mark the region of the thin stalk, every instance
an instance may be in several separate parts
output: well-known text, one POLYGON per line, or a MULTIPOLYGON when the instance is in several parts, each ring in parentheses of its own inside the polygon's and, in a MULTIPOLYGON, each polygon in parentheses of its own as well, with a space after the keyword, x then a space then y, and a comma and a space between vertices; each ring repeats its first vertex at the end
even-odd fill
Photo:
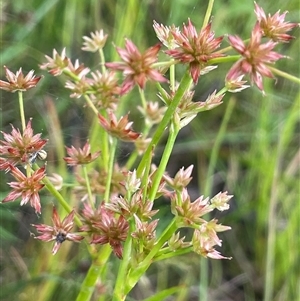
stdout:
POLYGON ((167 141, 159 166, 156 171, 155 174, 149 194, 149 201, 154 201, 161 179, 166 169, 167 164, 169 160, 176 138, 180 129, 178 125, 177 125, 173 122, 170 128, 170 133, 167 141))
POLYGON ((267 240, 266 263, 265 282, 264 291, 264 296, 263 301, 269 301, 273 300, 274 282, 275 257, 276 228, 276 208, 278 197, 279 178, 280 166, 280 161, 282 160, 281 153, 281 139, 278 144, 279 144, 278 149, 275 156, 277 159, 277 163, 275 166, 273 174, 273 180, 272 184, 270 201, 268 213, 268 235, 267 240))
POLYGON ((76 301, 88 301, 90 300, 95 289, 96 284, 98 279, 102 274, 106 267, 107 262, 111 253, 111 249, 109 245, 107 244, 103 246, 102 247, 97 257, 93 262, 89 269, 87 274, 81 285, 80 291, 76 299, 76 301))
POLYGON ((22 127, 23 133, 26 127, 25 118, 24 104, 23 99, 23 93, 22 91, 18 91, 19 104, 20 114, 22 127))
POLYGON ((86 184, 87 191, 88 193, 88 201, 90 204, 92 209, 95 209, 92 193, 89 179, 87 171, 87 169, 86 165, 82 165, 83 172, 86 184))
MULTIPOLYGON (((210 158, 207 174, 207 179, 204 190, 204 195, 206 196, 211 194, 213 181, 212 177, 214 169, 216 165, 219 152, 221 144, 223 140, 227 127, 227 126, 235 105, 235 99, 231 98, 226 108, 224 116, 218 133, 212 151, 210 158)), ((208 301, 208 262, 206 258, 201 258, 200 265, 200 272, 201 278, 200 276, 199 291, 199 300, 204 301, 208 301)))
POLYGON ((290 74, 277 69, 277 68, 272 67, 268 66, 268 70, 269 68, 273 73, 278 75, 289 80, 298 84, 300 84, 300 78, 294 76, 290 74))
POLYGON ((134 231, 134 222, 135 221, 131 220, 129 221, 130 225, 130 230, 124 245, 123 254, 123 258, 120 264, 117 277, 115 284, 112 301, 118 301, 125 300, 126 295, 124 293, 126 282, 124 279, 127 279, 128 275, 127 275, 130 264, 131 257, 132 241, 131 233, 134 231))
POLYGON ((117 144, 117 139, 113 137, 112 136, 112 141, 110 151, 109 161, 107 178, 106 181, 106 185, 104 197, 104 201, 107 202, 109 201, 111 185, 113 172, 115 156, 117 144))
MULTIPOLYGON (((192 82, 191 78, 189 74, 188 70, 187 70, 181 81, 181 82, 174 97, 165 114, 162 120, 158 126, 153 136, 152 140, 144 154, 139 165, 137 169, 137 176, 140 177, 152 156, 152 152, 158 143, 161 138, 164 131, 172 117, 179 103, 185 92, 189 89, 192 82)), ((149 175, 143 175, 146 177, 149 175)))
POLYGON ((101 69, 102 73, 105 73, 106 71, 105 62, 105 58, 104 53, 102 47, 99 51, 101 65, 101 69))
MULTIPOLYGON (((44 177, 42 181, 45 185, 46 189, 53 195, 64 209, 69 213, 73 210, 72 209, 69 204, 68 204, 64 198, 57 190, 51 182, 47 177, 44 177)), ((74 218, 74 220, 77 226, 81 226, 82 224, 79 218, 75 215, 74 218)), ((34 168, 37 169, 39 168, 37 164, 34 164, 34 168)))
POLYGON ((173 234, 177 229, 176 218, 173 218, 173 219, 168 226, 161 235, 156 243, 153 247, 150 252, 146 257, 135 269, 131 271, 126 280, 125 296, 127 294, 128 294, 133 287, 138 281, 140 278, 146 271, 153 261, 153 259, 155 256, 160 250, 163 245, 173 234))
POLYGON ((206 12, 203 23, 202 28, 202 29, 206 27, 208 23, 211 16, 212 9, 214 4, 214 0, 209 0, 208 6, 206 10, 206 12))

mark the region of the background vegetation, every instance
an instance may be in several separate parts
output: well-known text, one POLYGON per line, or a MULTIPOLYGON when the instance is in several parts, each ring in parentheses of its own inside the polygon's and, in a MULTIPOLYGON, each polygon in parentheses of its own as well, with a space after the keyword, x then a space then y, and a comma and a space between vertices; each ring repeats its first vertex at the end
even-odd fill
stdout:
MULTIPOLYGON (((200 115, 179 136, 168 170, 172 176, 182 166, 195 165, 191 190, 196 195, 227 190, 234 195, 230 212, 218 217, 223 224, 230 225, 232 229, 223 235, 222 253, 233 258, 230 262, 209 260, 209 300, 267 300, 300 300, 300 202, 300 154, 299 141, 300 102, 299 85, 278 77, 277 82, 270 80, 264 82, 267 96, 263 97, 256 88, 252 88, 225 100, 223 105, 214 110, 200 115), (217 160, 211 155, 217 153, 217 160)), ((48 146, 49 169, 55 166, 64 174, 64 164, 58 154, 65 144, 70 145, 76 132, 84 141, 89 126, 87 113, 78 100, 70 99, 59 78, 54 78, 39 69, 38 65, 44 61, 44 53, 51 56, 53 47, 60 52, 65 46, 71 59, 78 58, 93 69, 98 67, 97 56, 81 51, 82 36, 101 28, 110 35, 105 51, 107 61, 118 58, 112 44, 124 46, 124 37, 130 37, 142 50, 157 42, 152 26, 154 20, 162 24, 180 26, 190 18, 200 29, 208 1, 184 0, 91 0, 87 1, 77 0, 21 0, 15 1, 1 0, 1 28, 0 65, 7 65, 13 72, 22 67, 25 73, 32 69, 46 76, 38 86, 25 94, 26 113, 33 118, 33 127, 51 140, 48 146)), ((74 300, 78 288, 86 272, 89 262, 80 246, 66 243, 60 252, 53 258, 50 245, 33 240, 30 236, 30 224, 38 222, 38 218, 29 206, 20 207, 18 201, 0 206, 1 222, 0 273, 0 300, 33 300, 37 301, 74 300)), ((167 260, 152 267, 132 293, 132 300, 142 300, 165 288, 180 284, 183 288, 171 300, 198 300, 199 293, 200 265, 199 257, 190 255, 173 261, 167 260)), ((217 36, 229 33, 248 38, 255 20, 253 1, 217 0, 213 10, 213 28, 217 36)), ((19 128, 20 122, 16 108, 16 95, 0 91, 1 108, 1 130, 10 130, 10 123, 19 128)), ((277 67, 299 78, 299 28, 291 33, 298 38, 282 47, 281 51, 292 59, 281 60, 277 67)), ((279 9, 288 11, 287 20, 299 23, 299 4, 297 0, 283 1, 266 0, 257 2, 267 12, 274 13, 279 9)), ((223 85, 223 79, 230 66, 226 69, 222 68, 208 76, 196 87, 195 100, 203 99, 215 89, 223 85)), ((4 174, 1 174, 0 191, 3 200, 8 191, 4 174)), ((108 278, 113 281, 118 261, 107 267, 108 278)), ((159 206, 161 210, 160 219, 166 220, 163 201, 159 206)), ((119 149, 120 161, 131 150, 119 149)), ((44 206, 52 207, 52 201, 42 197, 44 206)), ((134 106, 136 101, 131 98, 126 101, 134 106)), ((1 68, 1 80, 5 76, 1 68)))

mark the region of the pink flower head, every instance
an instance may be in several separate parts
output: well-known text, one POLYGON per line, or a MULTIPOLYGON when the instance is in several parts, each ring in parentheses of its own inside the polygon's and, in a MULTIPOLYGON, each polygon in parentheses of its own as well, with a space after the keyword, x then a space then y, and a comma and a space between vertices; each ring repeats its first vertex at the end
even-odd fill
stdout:
POLYGON ((137 139, 140 135, 140 134, 131 130, 131 125, 134 123, 128 121, 128 115, 122 116, 119 121, 117 119, 114 113, 110 112, 109 115, 109 120, 106 120, 102 115, 98 114, 98 116, 101 126, 111 135, 120 139, 124 141, 131 142, 137 139))
POLYGON ((182 32, 178 32, 177 30, 171 30, 175 40, 175 42, 179 47, 175 49, 167 50, 166 53, 171 56, 175 59, 180 61, 184 63, 189 63, 191 77, 196 85, 200 76, 202 70, 207 64, 209 60, 219 57, 223 56, 223 54, 217 53, 213 53, 220 45, 222 41, 223 37, 214 38, 215 34, 211 30, 211 23, 210 23, 198 33, 189 18, 188 20, 188 25, 184 24, 182 32))
POLYGON ((61 55, 57 54, 59 53, 54 49, 52 58, 49 56, 45 55, 47 62, 41 65, 40 66, 41 69, 46 70, 54 76, 58 76, 58 75, 62 74, 63 70, 67 68, 69 64, 70 60, 66 55, 66 49, 64 48, 61 53, 61 55))
POLYGON ((285 34, 293 28, 297 26, 299 27, 299 23, 293 23, 285 22, 284 20, 287 13, 287 11, 280 15, 280 10, 278 10, 272 17, 269 13, 267 17, 262 8, 258 6, 256 2, 254 2, 255 6, 255 10, 254 11, 257 17, 258 22, 264 36, 268 37, 274 41, 279 42, 288 42, 295 37, 285 34))
POLYGON ((126 240, 128 233, 129 228, 129 224, 125 218, 121 215, 117 218, 113 212, 109 210, 102 206, 100 207, 102 208, 97 210, 98 216, 98 221, 94 221, 92 225, 94 231, 96 231, 91 242, 95 244, 101 244, 101 245, 109 243, 112 248, 114 253, 118 258, 122 259, 123 248, 122 243, 126 240))
POLYGON ((271 41, 265 43, 261 43, 262 33, 258 23, 256 23, 249 42, 247 46, 238 36, 229 36, 229 41, 232 47, 238 52, 242 55, 242 58, 235 63, 231 68, 228 73, 226 77, 230 79, 237 78, 241 75, 245 74, 249 74, 251 82, 255 84, 263 92, 263 86, 262 77, 265 76, 273 79, 273 75, 269 68, 267 64, 271 64, 275 62, 284 56, 272 50, 278 43, 271 41))
POLYGON ((35 237, 35 238, 46 242, 55 241, 52 251, 53 255, 55 255, 59 249, 61 245, 65 240, 77 242, 80 242, 84 237, 80 235, 71 233, 70 232, 73 227, 74 222, 73 221, 75 212, 72 210, 69 215, 68 215, 61 221, 55 207, 53 207, 53 211, 52 218, 53 226, 49 226, 45 224, 33 225, 41 235, 35 237))
POLYGON ((117 51, 123 62, 116 62, 106 63, 106 66, 111 69, 123 71, 123 75, 125 76, 121 91, 122 94, 129 92, 134 86, 136 84, 142 89, 144 89, 147 80, 150 80, 162 82, 166 82, 167 81, 162 75, 159 71, 155 70, 152 65, 157 61, 157 56, 159 51, 161 47, 161 44, 157 44, 154 46, 149 48, 143 53, 141 53, 133 42, 127 39, 125 41, 125 50, 117 47, 117 51))
POLYGON ((33 134, 33 130, 31 126, 31 118, 28 122, 26 127, 22 135, 19 129, 15 129, 12 125, 12 131, 10 135, 4 132, 0 132, 3 134, 4 140, 0 140, 0 154, 5 157, 10 164, 15 165, 18 163, 28 163, 32 155, 40 151, 48 141, 45 139, 41 139, 41 134, 33 134))
POLYGON ((5 71, 8 82, 0 80, 0 89, 5 90, 11 92, 22 91, 26 91, 30 89, 35 87, 42 77, 43 76, 35 77, 34 72, 34 70, 31 70, 25 77, 24 75, 21 67, 15 74, 11 71, 5 66, 4 67, 5 71))
POLYGON ((69 156, 70 157, 64 157, 64 159, 67 163, 68 165, 72 166, 86 164, 92 162, 98 158, 100 154, 100 151, 96 152, 93 154, 91 154, 90 149, 91 148, 89 143, 87 142, 86 142, 83 148, 77 148, 77 149, 73 146, 71 146, 71 148, 66 147, 67 152, 69 156))
POLYGON ((4 203, 7 202, 14 201, 21 196, 21 206, 29 202, 32 208, 33 207, 37 213, 41 213, 41 209, 40 198, 38 193, 45 185, 40 183, 45 176, 45 166, 35 171, 32 175, 27 177, 17 168, 11 165, 10 168, 10 172, 17 181, 8 183, 9 186, 13 189, 2 202, 4 203))

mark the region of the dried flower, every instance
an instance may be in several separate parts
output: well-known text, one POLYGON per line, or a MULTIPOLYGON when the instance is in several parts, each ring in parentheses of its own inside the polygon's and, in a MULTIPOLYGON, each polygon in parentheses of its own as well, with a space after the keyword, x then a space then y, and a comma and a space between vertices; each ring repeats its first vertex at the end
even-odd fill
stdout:
POLYGON ((267 17, 262 8, 258 6, 256 2, 254 2, 255 6, 255 10, 254 11, 257 17, 258 22, 260 27, 263 32, 263 35, 271 39, 276 42, 288 42, 295 37, 285 34, 293 28, 297 26, 299 27, 299 23, 293 23, 285 22, 284 20, 287 13, 287 11, 280 15, 280 10, 278 10, 272 17, 269 13, 267 17))
POLYGON ((24 78, 24 75, 21 67, 15 74, 11 71, 5 66, 4 67, 5 71, 8 82, 0 80, 0 89, 5 90, 11 92, 22 91, 26 91, 30 89, 35 87, 42 77, 42 76, 35 77, 34 72, 34 70, 31 70, 24 78))
POLYGON ((135 229, 137 229, 130 235, 134 238, 139 240, 139 245, 141 242, 145 245, 152 245, 154 241, 156 232, 155 230, 157 226, 159 220, 157 219, 150 222, 143 222, 135 215, 134 214, 135 225, 136 225, 135 229))
MULTIPOLYGON (((212 238, 199 230, 195 229, 192 241, 194 252, 195 252, 201 255, 206 258, 207 257, 209 257, 213 259, 230 259, 232 258, 222 256, 219 251, 215 250, 214 247, 216 244, 214 239, 210 239, 212 238)), ((221 246, 221 241, 219 241, 218 245, 221 246)))
POLYGON ((201 217, 207 213, 213 210, 209 203, 209 198, 205 198, 202 196, 198 198, 193 202, 191 202, 190 197, 185 187, 179 195, 174 193, 171 198, 172 203, 171 208, 173 214, 181 218, 182 218, 183 225, 188 226, 195 224, 199 224, 205 222, 201 217))
POLYGON ((181 237, 180 236, 180 232, 175 233, 177 234, 174 233, 170 239, 168 240, 168 244, 169 248, 173 251, 191 246, 191 243, 189 242, 184 242, 185 236, 181 237))
POLYGON ((177 191, 180 191, 188 185, 192 179, 191 174, 193 169, 193 165, 190 165, 185 171, 183 166, 176 174, 174 178, 169 177, 168 175, 164 175, 163 177, 167 183, 168 184, 174 189, 177 191))
POLYGON ((184 63, 188 63, 190 68, 190 73, 194 83, 196 84, 200 75, 201 69, 203 69, 211 59, 223 56, 223 54, 217 53, 213 53, 220 45, 222 41, 223 37, 214 38, 214 32, 211 31, 211 23, 210 23, 198 33, 189 18, 188 20, 188 25, 184 24, 182 32, 178 32, 177 30, 171 30, 175 40, 175 42, 179 47, 175 49, 167 50, 166 53, 175 59, 180 61, 184 63))
POLYGON ((66 55, 66 49, 65 47, 62 51, 61 55, 59 55, 57 51, 54 48, 53 52, 53 56, 52 58, 46 55, 45 56, 48 62, 40 65, 40 68, 44 70, 46 70, 54 76, 58 76, 58 75, 62 74, 63 70, 67 68, 69 64, 70 60, 69 59, 66 55))
POLYGON ((67 162, 68 165, 73 166, 78 165, 87 164, 92 162, 98 158, 100 154, 100 151, 96 152, 92 154, 91 153, 90 151, 91 147, 88 141, 87 141, 84 146, 83 148, 76 148, 72 145, 71 148, 66 147, 67 152, 69 156, 70 157, 66 157, 62 158, 67 162))
POLYGON ((234 196, 232 195, 228 195, 226 190, 226 192, 220 192, 211 199, 211 204, 212 206, 220 211, 228 210, 229 208, 229 203, 228 205, 229 200, 234 196))
POLYGON ((59 249, 62 243, 66 240, 76 242, 80 242, 84 237, 80 235, 76 234, 70 232, 73 227, 74 222, 73 221, 75 212, 73 210, 61 221, 55 207, 53 207, 52 222, 54 226, 50 226, 43 224, 33 224, 33 225, 41 235, 34 237, 37 239, 48 242, 55 241, 52 251, 53 255, 55 255, 59 249))
POLYGON ((107 209, 102 206, 100 212, 99 216, 99 220, 94 223, 93 222, 93 226, 97 232, 92 239, 91 243, 98 244, 98 243, 102 245, 108 243, 109 243, 113 250, 116 256, 121 259, 123 251, 122 243, 126 240, 128 233, 129 225, 126 219, 121 215, 117 218, 112 211, 107 209))
POLYGON ((243 56, 240 60, 239 60, 232 66, 227 75, 227 78, 237 78, 241 75, 245 74, 249 74, 252 83, 255 83, 258 88, 263 92, 263 88, 262 77, 265 76, 273 79, 273 75, 267 65, 275 62, 284 56, 271 50, 276 46, 277 43, 272 41, 262 44, 261 41, 262 35, 261 30, 258 23, 256 23, 251 36, 249 44, 245 45, 243 41, 237 36, 229 36, 229 41, 232 47, 243 56))
POLYGON ((98 116, 101 126, 111 135, 120 139, 124 141, 131 142, 137 139, 140 135, 140 134, 131 130, 131 127, 133 123, 128 121, 128 114, 124 116, 121 117, 119 121, 117 121, 117 119, 114 113, 110 112, 109 115, 109 120, 107 120, 100 114, 98 114, 98 116))
POLYGON ((7 184, 13 189, 2 202, 4 203, 7 202, 14 201, 21 196, 21 206, 29 202, 32 208, 33 207, 37 213, 41 213, 41 209, 40 198, 38 193, 45 185, 40 183, 45 176, 45 166, 35 171, 32 175, 27 177, 17 168, 11 165, 10 168, 10 172, 17 182, 11 182, 7 184))
POLYGON ((153 27, 158 39, 169 49, 173 49, 179 47, 176 43, 173 35, 172 32, 177 32, 175 33, 180 34, 180 31, 178 27, 175 27, 175 25, 169 26, 165 26, 161 24, 158 24, 155 20, 153 26, 153 27))
POLYGON ((95 31, 95 33, 91 32, 91 38, 86 36, 83 36, 84 41, 83 46, 81 49, 85 51, 94 52, 95 52, 103 48, 106 42, 108 36, 106 33, 104 36, 104 33, 102 29, 99 31, 95 31))
POLYGON ((228 91, 232 93, 236 93, 241 91, 251 86, 247 85, 244 84, 248 81, 243 80, 244 74, 241 75, 237 77, 231 78, 230 78, 227 76, 225 80, 225 85, 228 91))
POLYGON ((148 48, 142 55, 134 43, 126 38, 125 45, 125 50, 117 47, 117 51, 123 62, 116 62, 106 63, 106 66, 111 69, 123 71, 125 78, 122 87, 121 93, 123 94, 129 92, 134 86, 136 84, 142 89, 144 89, 147 80, 151 80, 160 82, 164 82, 168 81, 158 71, 153 68, 153 64, 157 61, 157 56, 161 46, 160 44, 156 44, 155 46, 148 48))
POLYGON ((151 126, 154 124, 159 124, 162 119, 166 110, 167 110, 167 107, 159 107, 159 103, 157 102, 155 102, 149 101, 144 108, 140 106, 137 107, 142 114, 144 115, 145 119, 145 123, 150 126, 151 126))
POLYGON ((154 202, 149 201, 145 201, 143 198, 143 191, 139 190, 128 199, 124 198, 120 196, 112 199, 111 203, 109 203, 105 204, 105 207, 112 211, 123 215, 127 218, 129 218, 135 215, 137 216, 143 221, 151 219, 159 210, 152 210, 154 202))
POLYGON ((53 174, 47 176, 48 180, 50 180, 50 181, 55 188, 55 189, 59 191, 62 188, 63 184, 63 179, 61 175, 55 173, 51 173, 53 174))
POLYGON ((22 136, 19 129, 15 129, 12 125, 12 131, 10 135, 4 132, 0 132, 3 134, 4 140, 0 140, 0 154, 5 157, 10 164, 15 165, 18 163, 29 163, 32 155, 40 151, 44 146, 48 140, 45 139, 41 139, 41 134, 33 134, 33 130, 31 126, 31 118, 27 124, 27 125, 24 131, 22 136))
POLYGON ((103 73, 96 71, 91 73, 93 80, 90 81, 90 86, 92 91, 94 92, 96 105, 101 108, 108 109, 106 108, 114 109, 121 93, 121 88, 118 84, 118 80, 114 71, 107 71, 103 73))

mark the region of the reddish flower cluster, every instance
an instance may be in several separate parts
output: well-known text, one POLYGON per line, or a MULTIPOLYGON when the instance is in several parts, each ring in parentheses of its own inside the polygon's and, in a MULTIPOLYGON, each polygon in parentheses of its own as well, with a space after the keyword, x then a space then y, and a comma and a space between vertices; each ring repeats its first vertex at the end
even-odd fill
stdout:
POLYGON ((34 70, 31 70, 25 77, 24 75, 21 67, 15 74, 11 71, 5 66, 4 67, 6 73, 6 77, 9 81, 7 82, 0 80, 0 89, 2 89, 11 92, 22 91, 26 91, 34 87, 35 87, 42 77, 43 76, 35 77, 34 72, 34 70))
POLYGON ((7 183, 13 189, 2 202, 4 203, 7 202, 14 201, 21 196, 21 206, 29 202, 32 207, 34 208, 37 213, 41 213, 41 209, 40 198, 38 192, 45 186, 41 182, 45 176, 45 167, 43 167, 34 172, 31 176, 26 176, 17 168, 11 165, 9 168, 11 175, 18 181, 7 183))
POLYGON ((91 243, 96 244, 101 244, 101 245, 109 243, 113 250, 113 251, 118 258, 122 258, 123 248, 122 244, 126 239, 128 234, 129 224, 123 215, 115 216, 114 212, 100 205, 97 210, 93 210, 90 205, 84 203, 84 209, 82 213, 84 220, 84 225, 80 229, 81 231, 90 232, 92 236, 91 243))
POLYGON ((75 234, 70 232, 73 227, 74 222, 73 221, 75 212, 72 210, 69 215, 68 215, 61 221, 59 217, 58 213, 55 207, 53 207, 52 220, 53 226, 42 224, 33 224, 33 225, 41 235, 35 237, 35 238, 46 242, 55 241, 52 251, 53 255, 55 255, 61 246, 62 243, 66 240, 75 242, 79 242, 85 238, 81 235, 75 234))
POLYGON ((125 50, 117 47, 117 51, 123 62, 116 62, 106 63, 107 67, 115 70, 119 70, 123 72, 125 79, 122 85, 121 93, 123 94, 129 92, 134 86, 136 84, 142 89, 144 89, 147 80, 151 80, 160 82, 164 82, 168 81, 160 74, 160 72, 153 68, 153 64, 157 61, 157 56, 161 47, 160 43, 148 49, 142 54, 134 44, 131 40, 126 39, 125 44, 125 50))
POLYGON ((200 76, 201 72, 207 65, 208 61, 214 58, 222 57, 224 55, 219 53, 213 52, 218 48, 219 48, 222 41, 223 37, 214 38, 214 32, 211 31, 211 22, 197 34, 196 28, 188 18, 188 25, 184 24, 182 32, 175 29, 169 29, 174 38, 174 42, 178 47, 174 49, 167 50, 166 53, 171 56, 175 59, 181 62, 189 64, 191 77, 192 77, 195 84, 197 83, 200 76))
POLYGON ((25 164, 29 163, 30 159, 32 155, 38 152, 44 147, 48 140, 44 139, 41 139, 41 134, 33 134, 33 130, 31 124, 31 118, 28 122, 26 127, 22 135, 19 129, 15 129, 13 125, 11 134, 8 134, 2 131, 0 132, 3 134, 4 140, 0 140, 0 155, 6 158, 7 162, 13 165, 20 163, 25 164))

